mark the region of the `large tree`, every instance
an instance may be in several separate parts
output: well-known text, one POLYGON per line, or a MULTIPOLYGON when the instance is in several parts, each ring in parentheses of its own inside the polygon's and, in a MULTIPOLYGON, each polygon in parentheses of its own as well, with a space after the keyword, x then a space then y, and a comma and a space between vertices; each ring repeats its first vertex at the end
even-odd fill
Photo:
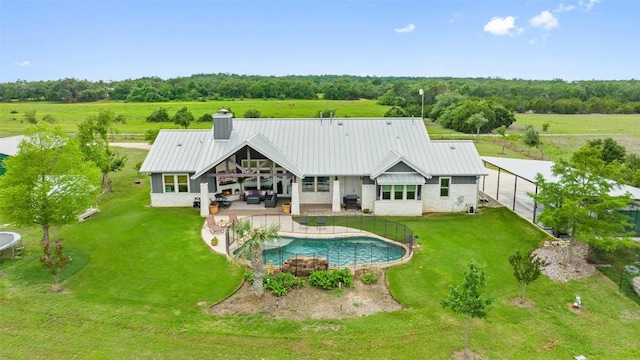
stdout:
POLYGON ((473 260, 471 260, 464 274, 464 278, 461 284, 457 286, 449 285, 449 294, 446 299, 441 300, 441 305, 445 308, 449 308, 456 314, 461 314, 467 317, 464 340, 464 358, 468 358, 467 351, 468 335, 470 322, 472 318, 477 318, 482 319, 486 317, 494 300, 493 298, 482 296, 480 292, 486 285, 487 277, 484 267, 473 260))
POLYGON ((100 173, 93 163, 84 160, 77 144, 63 133, 61 129, 41 126, 26 130, 25 138, 19 145, 18 154, 3 161, 7 172, 0 179, 0 210, 5 218, 18 226, 27 227, 38 225, 42 230, 43 255, 41 261, 49 267, 54 277, 54 283, 58 285, 60 272, 64 269, 67 258, 62 255, 62 244, 55 234, 53 241, 50 234, 53 228, 77 221, 77 217, 88 208, 94 205, 99 189, 98 184, 100 173))
POLYGON ((265 225, 258 227, 253 227, 249 221, 241 221, 233 227, 234 236, 242 242, 238 256, 245 257, 249 256, 250 260, 251 268, 253 272, 253 289, 256 296, 261 297, 264 291, 263 281, 264 275, 264 267, 262 253, 262 245, 268 241, 277 241, 280 237, 279 233, 280 225, 276 224, 271 226, 265 225))
POLYGON ((618 195, 612 195, 612 190, 618 186, 609 180, 587 171, 573 167, 563 161, 555 163, 552 168, 552 174, 557 179, 546 179, 539 173, 534 180, 539 189, 538 194, 529 194, 537 203, 542 205, 543 209, 538 218, 543 225, 552 227, 557 231, 568 233, 570 237, 568 251, 568 263, 572 264, 573 247, 575 240, 582 241, 596 248, 608 251, 631 244, 626 237, 626 230, 629 225, 629 218, 618 210, 630 204, 632 200, 630 194, 618 195))
POLYGON ((115 124, 122 121, 123 117, 116 117, 113 112, 101 108, 97 116, 90 116, 77 127, 79 131, 77 137, 82 151, 86 159, 94 162, 100 169, 102 173, 102 185, 107 187, 108 192, 113 192, 112 183, 109 174, 122 169, 126 162, 126 156, 120 155, 111 148, 109 144, 109 135, 115 131, 115 124))

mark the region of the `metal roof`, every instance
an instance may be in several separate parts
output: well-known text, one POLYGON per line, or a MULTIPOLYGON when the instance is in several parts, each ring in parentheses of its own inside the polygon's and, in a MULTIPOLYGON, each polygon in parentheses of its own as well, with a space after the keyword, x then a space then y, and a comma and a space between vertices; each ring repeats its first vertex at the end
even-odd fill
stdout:
POLYGON ((0 154, 12 156, 16 155, 18 151, 18 146, 25 137, 22 135, 7 137, 0 138, 0 154))
POLYGON ((381 174, 377 179, 377 183, 381 185, 394 184, 413 184, 418 185, 425 184, 425 178, 419 174, 399 173, 390 173, 386 174, 381 174))
MULTIPOLYGON (((514 159, 483 156, 482 159, 488 163, 493 165, 535 184, 535 178, 538 173, 542 175, 545 180, 551 182, 556 182, 560 179, 552 173, 552 169, 554 162, 550 161, 519 159, 514 159)), ((632 186, 619 184, 612 181, 615 185, 610 192, 610 196, 618 196, 630 193, 634 200, 640 200, 640 189, 632 186)))
POLYGON ((244 146, 252 147, 299 177, 314 176, 361 176, 370 175, 375 171, 382 173, 387 169, 382 164, 394 165, 400 159, 423 175, 486 175, 486 171, 472 141, 430 141, 423 121, 404 118, 363 119, 359 118, 322 119, 233 119, 233 129, 229 139, 213 141, 212 130, 161 130, 140 171, 145 172, 165 172, 186 171, 198 174, 205 173, 244 146))

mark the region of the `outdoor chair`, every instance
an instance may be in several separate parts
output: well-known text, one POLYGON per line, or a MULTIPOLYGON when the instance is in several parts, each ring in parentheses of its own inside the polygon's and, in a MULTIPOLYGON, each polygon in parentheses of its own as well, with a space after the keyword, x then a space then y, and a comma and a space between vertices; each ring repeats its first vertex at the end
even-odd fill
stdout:
POLYGON ((304 218, 300 219, 299 224, 301 225, 303 225, 307 226, 309 222, 309 218, 307 217, 302 217, 304 218))
POLYGON ((325 226, 326 224, 326 219, 323 217, 318 217, 317 220, 317 225, 320 226, 325 226))
POLYGON ((205 227, 209 229, 212 234, 214 234, 218 232, 224 232, 224 228, 218 225, 217 223, 214 215, 209 215, 208 217, 207 215, 205 227))
POLYGON ((230 224, 237 225, 239 222, 238 215, 237 217, 237 212, 233 211, 231 212, 229 212, 229 220, 230 224))

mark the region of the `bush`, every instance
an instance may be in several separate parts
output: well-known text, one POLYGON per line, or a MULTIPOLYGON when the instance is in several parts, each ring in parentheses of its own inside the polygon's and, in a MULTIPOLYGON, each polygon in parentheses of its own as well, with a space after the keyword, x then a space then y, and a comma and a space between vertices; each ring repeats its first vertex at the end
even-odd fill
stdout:
POLYGON ((369 272, 362 275, 360 280, 365 284, 369 285, 374 283, 378 281, 380 279, 380 275, 376 273, 369 272))
POLYGON ((310 274, 309 279, 309 284, 316 287, 320 287, 326 289, 333 289, 338 288, 341 283, 343 287, 353 287, 354 275, 349 271, 350 270, 346 268, 341 270, 335 269, 320 271, 315 271, 310 274))
POLYGON ((247 271, 246 271, 243 276, 244 280, 250 284, 253 284, 254 280, 253 272, 247 271))
POLYGON ((293 274, 287 273, 279 273, 275 275, 268 275, 264 277, 264 284, 266 289, 270 291, 277 296, 283 296, 287 294, 292 288, 301 288, 304 284, 304 279, 296 278, 293 274))
POLYGON ((244 116, 246 118, 259 118, 261 117, 261 113, 259 110, 255 109, 249 109, 245 111, 244 116))

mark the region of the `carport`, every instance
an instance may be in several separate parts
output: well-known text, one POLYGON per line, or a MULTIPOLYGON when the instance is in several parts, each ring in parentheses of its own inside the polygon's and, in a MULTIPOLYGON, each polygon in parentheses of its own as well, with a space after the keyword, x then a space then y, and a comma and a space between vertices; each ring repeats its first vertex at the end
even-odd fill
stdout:
MULTIPOLYGON (((490 175, 483 177, 482 192, 504 205, 509 207, 515 212, 526 219, 530 219, 535 225, 538 205, 528 194, 538 194, 538 187, 534 179, 539 172, 547 181, 554 181, 558 180, 552 173, 553 162, 549 161, 504 158, 483 156, 482 159, 490 175), (518 182, 519 178, 525 181, 518 182), (497 170, 491 169, 490 167, 496 168, 497 170)), ((625 184, 612 189, 610 193, 614 197, 629 192, 636 203, 640 200, 640 189, 625 184)))

